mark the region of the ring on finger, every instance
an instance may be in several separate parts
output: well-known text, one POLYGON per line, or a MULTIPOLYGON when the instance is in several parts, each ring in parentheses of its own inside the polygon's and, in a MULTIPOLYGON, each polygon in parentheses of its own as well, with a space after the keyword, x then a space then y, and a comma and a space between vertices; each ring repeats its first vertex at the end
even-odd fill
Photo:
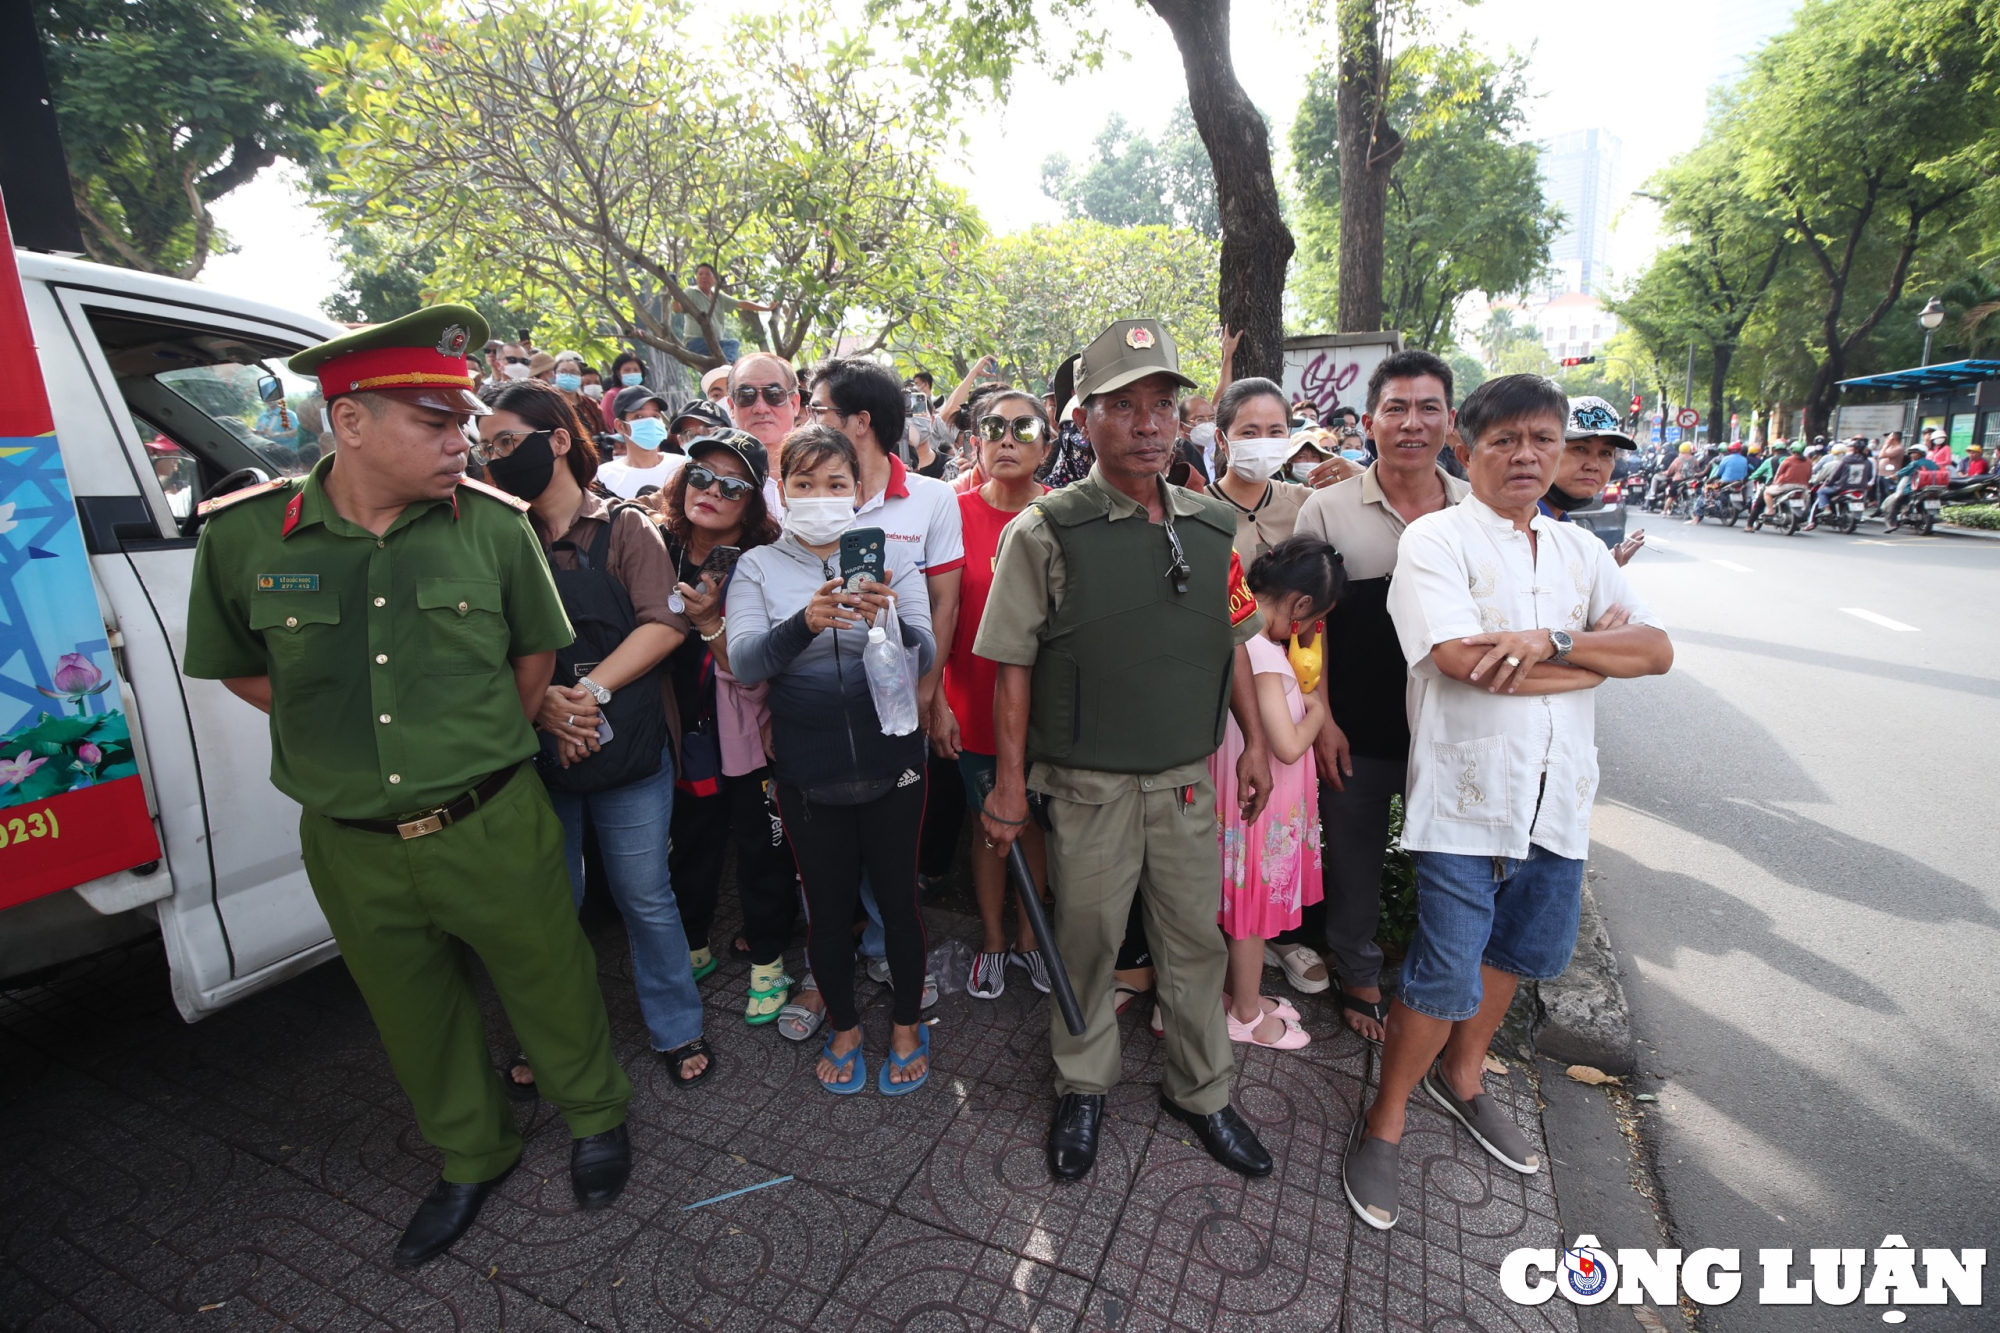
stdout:
POLYGON ((1514 656, 1510 656, 1505 659, 1506 664, 1510 667, 1519 667, 1521 664, 1521 658, 1514 656))

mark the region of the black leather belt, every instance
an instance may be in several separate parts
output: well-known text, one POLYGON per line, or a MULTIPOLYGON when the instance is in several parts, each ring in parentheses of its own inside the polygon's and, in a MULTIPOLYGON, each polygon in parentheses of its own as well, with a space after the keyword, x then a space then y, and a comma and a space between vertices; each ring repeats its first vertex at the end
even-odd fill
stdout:
POLYGON ((405 820, 344 819, 335 818, 334 822, 347 827, 384 834, 395 834, 406 840, 434 833, 469 815, 500 792, 521 766, 519 761, 491 775, 479 784, 448 804, 413 813, 405 820))

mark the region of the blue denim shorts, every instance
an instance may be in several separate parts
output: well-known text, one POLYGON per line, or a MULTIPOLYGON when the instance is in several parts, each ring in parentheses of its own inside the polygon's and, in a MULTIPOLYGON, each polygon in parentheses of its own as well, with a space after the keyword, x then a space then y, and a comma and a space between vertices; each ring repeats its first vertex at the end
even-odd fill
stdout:
POLYGON ((1475 1015, 1482 1000, 1481 964, 1530 980, 1558 977, 1568 965, 1577 938, 1584 862, 1558 856, 1533 844, 1526 860, 1422 851, 1415 853, 1418 902, 1418 927, 1402 966, 1399 998, 1414 1011, 1439 1020, 1458 1021, 1475 1015))

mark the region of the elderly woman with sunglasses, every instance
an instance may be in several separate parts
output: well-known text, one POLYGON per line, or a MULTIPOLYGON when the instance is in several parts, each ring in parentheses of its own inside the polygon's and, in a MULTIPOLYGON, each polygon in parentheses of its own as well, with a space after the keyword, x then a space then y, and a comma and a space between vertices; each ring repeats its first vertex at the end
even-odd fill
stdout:
MULTIPOLYGON (((937 698, 944 715, 929 728, 937 752, 958 759, 968 806, 977 813, 982 807, 980 780, 990 781, 995 771, 994 699, 998 664, 971 651, 993 581, 993 567, 1002 532, 1014 517, 1048 489, 1034 479, 1051 448, 1052 436, 1042 403, 1026 391, 1002 387, 979 391, 968 405, 983 483, 959 496, 966 561, 960 589, 959 613, 943 665, 943 687, 937 698)), ((1014 948, 1008 949, 1003 922, 1007 891, 1005 863, 990 853, 972 856, 974 886, 983 926, 983 941, 968 978, 967 993, 976 999, 992 1000, 1004 993, 1007 964, 1022 968, 1037 990, 1049 991, 1047 969, 1025 914, 1018 920, 1014 948)), ((1040 829, 1030 824, 1020 839, 1039 882, 1046 882, 1046 852, 1040 829)))
POLYGON ((677 572, 677 594, 694 631, 667 660, 677 706, 682 758, 672 824, 671 874, 692 950, 691 960, 697 981, 717 968, 709 937, 728 847, 737 848, 736 882, 751 965, 745 1021, 758 1026, 779 1019, 791 986, 782 955, 796 915, 795 872, 789 851, 771 816, 766 685, 745 686, 729 672, 723 607, 737 556, 775 541, 780 532, 761 491, 769 467, 765 448, 745 431, 713 426, 687 440, 688 463, 672 478, 664 497, 662 529, 677 572))
MULTIPOLYGON (((661 682, 661 664, 686 636, 690 625, 673 602, 673 569, 657 529, 642 510, 592 490, 598 459, 586 421, 554 386, 531 379, 486 386, 481 395, 493 412, 479 420, 480 438, 473 451, 493 484, 526 501, 577 641, 558 653, 556 673, 536 716, 544 753, 536 760, 565 833, 565 852, 579 908, 584 894, 583 839, 586 820, 594 825, 609 887, 627 926, 640 1007, 651 1041, 679 1083, 692 1083, 714 1072, 714 1057, 702 1037, 702 1006, 689 963, 687 940, 670 880, 666 845, 674 797, 674 764, 661 682)), ((516 1056, 507 1073, 510 1092, 532 1097, 532 1075, 524 1056, 516 1056)))

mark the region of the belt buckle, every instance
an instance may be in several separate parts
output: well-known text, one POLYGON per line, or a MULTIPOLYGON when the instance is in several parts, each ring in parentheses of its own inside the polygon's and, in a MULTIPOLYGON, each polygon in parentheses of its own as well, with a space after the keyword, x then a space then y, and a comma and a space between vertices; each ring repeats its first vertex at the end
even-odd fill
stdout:
POLYGON ((397 824, 396 829, 403 840, 410 840, 440 831, 450 822, 449 817, 445 810, 441 808, 432 811, 421 818, 397 824))

